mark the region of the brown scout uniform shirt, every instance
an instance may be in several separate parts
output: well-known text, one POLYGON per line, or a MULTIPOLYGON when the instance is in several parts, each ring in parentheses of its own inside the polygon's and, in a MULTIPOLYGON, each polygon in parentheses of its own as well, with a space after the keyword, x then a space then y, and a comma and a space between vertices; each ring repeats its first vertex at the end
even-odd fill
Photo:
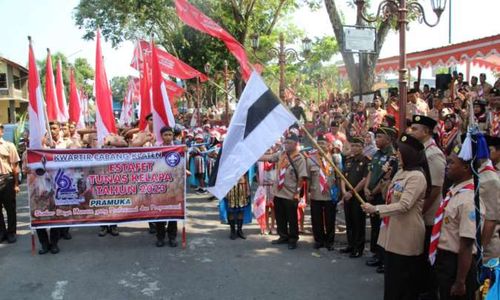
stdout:
MULTIPOLYGON (((444 213, 443 223, 441 228, 441 232, 439 240, 438 249, 449 251, 458 254, 460 245, 460 238, 467 238, 475 240, 476 236, 475 210, 474 199, 474 190, 469 190, 456 194, 461 189, 468 184, 473 184, 473 180, 471 179, 453 186, 450 189, 454 195, 449 201, 444 213)), ((476 246, 473 244, 473 253, 476 253, 476 246)), ((481 203, 481 213, 483 213, 483 206, 481 203)))
POLYGON ((424 250, 425 228, 422 211, 426 191, 425 176, 421 171, 407 171, 400 169, 395 175, 390 184, 389 189, 394 188, 392 199, 390 204, 376 206, 380 214, 381 218, 386 217, 390 217, 388 226, 381 226, 378 243, 382 247, 387 251, 401 255, 410 256, 416 256, 422 254, 424 250))
MULTIPOLYGON (((296 178, 294 170, 291 164, 289 164, 286 170, 284 185, 280 191, 278 188, 278 184, 279 176, 277 175, 273 189, 274 193, 273 192, 274 196, 282 198, 287 199, 293 200, 299 186, 296 178)), ((305 158, 301 155, 297 155, 296 157, 291 159, 297 171, 299 182, 302 177, 308 177, 306 162, 305 158)), ((272 155, 271 162, 278 162, 281 155, 286 155, 284 151, 283 152, 279 152, 272 155)), ((276 167, 278 173, 280 167, 278 164, 276 167)))
POLYGON ((321 160, 320 155, 311 155, 307 160, 307 165, 310 173, 310 187, 309 194, 311 200, 331 201, 331 197, 330 188, 335 182, 335 173, 332 167, 326 161, 329 171, 329 176, 325 174, 327 180, 328 186, 327 190, 322 193, 320 183, 320 168, 321 167, 317 166, 322 164, 321 160))
MULTIPOLYGON (((479 169, 480 198, 484 204, 485 214, 485 219, 499 223, 500 223, 500 178, 495 171, 482 171, 488 162, 485 162, 479 169)), ((483 261, 486 262, 492 258, 500 257, 500 238, 499 233, 500 227, 498 224, 495 228, 493 235, 488 245, 484 247, 483 261)))
MULTIPOLYGON (((445 175, 446 159, 444 154, 441 150, 435 143, 432 138, 424 143, 426 157, 428 162, 432 186, 438 186, 442 187, 444 182, 445 175)), ((439 193, 438 197, 424 215, 424 221, 426 226, 434 226, 434 221, 435 215, 439 207, 442 200, 442 193, 439 193)))
POLYGON ((6 141, 2 138, 0 138, 0 174, 2 175, 9 174, 13 172, 12 165, 19 162, 20 160, 17 150, 14 144, 10 142, 6 141))

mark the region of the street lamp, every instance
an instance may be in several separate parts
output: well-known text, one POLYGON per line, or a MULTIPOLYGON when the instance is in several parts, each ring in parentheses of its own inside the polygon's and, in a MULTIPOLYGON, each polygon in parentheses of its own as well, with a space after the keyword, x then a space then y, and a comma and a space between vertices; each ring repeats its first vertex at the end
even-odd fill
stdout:
MULTIPOLYGON (((286 63, 288 59, 296 59, 300 62, 302 62, 306 59, 300 59, 300 55, 295 49, 289 48, 285 48, 285 38, 283 33, 280 33, 279 38, 279 47, 277 48, 274 47, 268 50, 268 55, 272 57, 273 56, 278 58, 279 70, 280 70, 279 83, 279 96, 283 101, 285 97, 285 69, 286 63)), ((302 40, 303 48, 303 57, 306 58, 310 54, 312 46, 312 40, 306 37, 302 40)), ((253 51, 257 57, 256 52, 259 48, 260 43, 258 34, 253 34, 251 38, 251 44, 253 51)))
MULTIPOLYGON (((226 99, 225 104, 225 120, 224 120, 226 124, 229 124, 229 92, 228 90, 229 86, 228 81, 229 77, 234 75, 235 71, 229 71, 228 68, 228 61, 226 60, 225 59, 223 64, 224 68, 223 71, 215 71, 214 74, 216 78, 218 74, 224 78, 224 91, 226 99)), ((205 72, 206 74, 210 74, 211 69, 211 65, 207 62, 204 67, 205 72)))
POLYGON ((365 0, 355 0, 354 2, 357 7, 358 16, 367 22, 371 23, 381 20, 386 20, 394 15, 398 14, 398 23, 400 50, 399 63, 399 127, 400 133, 404 132, 406 125, 407 84, 407 70, 406 66, 407 62, 406 53, 406 32, 408 20, 407 16, 409 12, 417 16, 417 20, 421 23, 424 23, 428 26, 433 27, 437 25, 446 6, 446 0, 430 0, 432 8, 437 17, 436 23, 429 23, 427 19, 422 5, 416 0, 385 0, 380 3, 378 7, 376 16, 373 18, 368 17, 363 14, 365 4, 365 0))

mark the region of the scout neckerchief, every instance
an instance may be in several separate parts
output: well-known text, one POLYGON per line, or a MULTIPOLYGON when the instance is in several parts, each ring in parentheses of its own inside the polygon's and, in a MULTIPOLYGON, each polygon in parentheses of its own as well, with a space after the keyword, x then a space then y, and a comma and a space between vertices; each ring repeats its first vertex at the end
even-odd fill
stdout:
POLYGON ((447 152, 446 151, 446 150, 449 146, 449 142, 450 144, 454 139, 455 138, 458 131, 458 125, 457 127, 455 121, 454 123, 454 127, 449 131, 444 130, 443 132, 442 139, 442 145, 443 151, 447 152))
MULTIPOLYGON (((399 180, 398 180, 394 182, 389 189, 386 196, 386 205, 388 205, 392 203, 393 195, 394 197, 394 192, 397 192, 402 193, 404 189, 404 187, 400 184, 399 180)), ((389 225, 390 217, 388 216, 384 217, 382 219, 384 227, 389 225)))
POLYGON ((500 136, 500 112, 492 112, 491 131, 490 135, 493 136, 497 137, 500 136))
POLYGON ((319 152, 316 150, 309 153, 312 156, 309 156, 310 160, 317 166, 319 167, 319 179, 320 189, 321 193, 325 193, 329 191, 329 187, 327 177, 331 175, 331 171, 330 167, 328 163, 324 157, 320 157, 319 152))
POLYGON ((451 198, 463 192, 468 191, 474 191, 474 183, 469 183, 463 187, 453 195, 451 188, 447 193, 445 198, 441 201, 440 205, 435 215, 434 224, 432 230, 432 232, 429 249, 429 260, 432 266, 434 264, 436 257, 439 241, 444 215, 445 210, 451 198))
POLYGON ((290 160, 294 160, 297 155, 300 155, 299 151, 295 150, 294 152, 290 154, 290 159, 288 159, 288 158, 285 152, 283 152, 280 156, 280 160, 279 158, 277 173, 278 171, 278 190, 281 190, 284 186, 286 171, 290 164, 290 160))
POLYGON ((489 171, 496 172, 496 170, 493 165, 491 161, 492 160, 488 160, 485 166, 479 169, 479 172, 480 174, 484 172, 489 171))

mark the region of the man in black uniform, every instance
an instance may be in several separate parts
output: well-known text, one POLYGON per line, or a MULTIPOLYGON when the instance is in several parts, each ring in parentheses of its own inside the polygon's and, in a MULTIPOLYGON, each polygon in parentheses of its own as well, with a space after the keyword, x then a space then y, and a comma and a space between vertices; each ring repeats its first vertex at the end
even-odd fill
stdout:
MULTIPOLYGON (((391 161, 393 176, 397 169, 397 164, 395 165, 395 160, 391 159, 394 155, 393 141, 397 137, 397 133, 396 129, 389 127, 380 127, 376 133, 376 145, 379 150, 374 155, 370 164, 369 169, 364 188, 364 192, 367 202, 373 205, 385 204, 385 200, 380 187, 381 180, 385 174, 383 166, 390 161, 391 161)), ((382 273, 384 272, 383 265, 383 259, 384 251, 377 243, 381 222, 380 216, 375 215, 370 216, 371 231, 370 250, 375 255, 365 263, 369 266, 377 266, 377 272, 382 273)))
MULTIPOLYGON (((342 253, 350 253, 349 257, 354 258, 362 256, 364 250, 366 218, 364 213, 361 208, 359 201, 355 199, 352 191, 346 189, 345 181, 341 181, 342 201, 344 202, 345 222, 346 220, 348 246, 340 251, 342 253)), ((364 141, 363 137, 351 137, 349 140, 351 147, 351 151, 350 155, 347 159, 345 165, 344 175, 349 182, 354 188, 356 192, 362 194, 368 172, 369 160, 363 154, 363 147, 364 141)))

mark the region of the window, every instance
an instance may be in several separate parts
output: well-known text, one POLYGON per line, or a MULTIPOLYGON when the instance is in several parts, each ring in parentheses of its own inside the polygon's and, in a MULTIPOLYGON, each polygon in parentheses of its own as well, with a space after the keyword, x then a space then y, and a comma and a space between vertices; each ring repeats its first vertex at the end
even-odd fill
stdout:
POLYGON ((21 81, 19 76, 14 75, 13 78, 14 88, 18 90, 22 89, 21 88, 21 81))
POLYGON ((8 88, 7 81, 7 74, 5 73, 0 73, 0 89, 6 89, 8 88))

